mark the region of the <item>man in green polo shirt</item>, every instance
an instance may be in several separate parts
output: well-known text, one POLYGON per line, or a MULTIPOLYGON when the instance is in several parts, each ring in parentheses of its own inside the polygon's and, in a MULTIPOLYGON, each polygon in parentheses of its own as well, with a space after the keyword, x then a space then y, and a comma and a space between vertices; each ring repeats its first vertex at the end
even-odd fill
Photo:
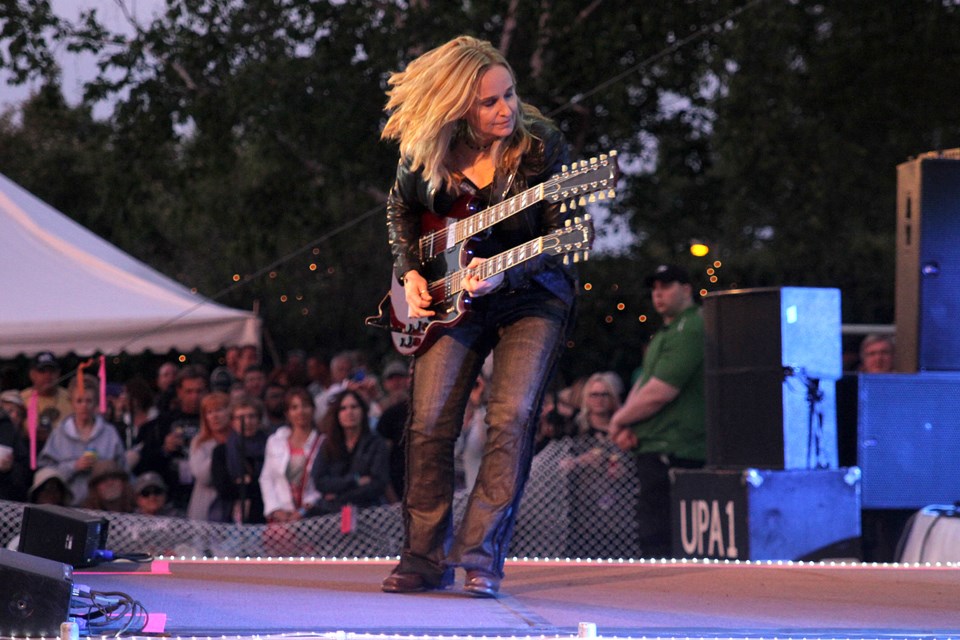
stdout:
POLYGON ((664 324, 651 341, 643 359, 641 376, 634 385, 622 407, 613 414, 610 424, 610 437, 623 451, 632 451, 635 456, 640 484, 638 503, 638 520, 641 554, 645 557, 666 557, 670 551, 670 487, 668 471, 672 467, 695 468, 703 466, 706 448, 704 382, 704 327, 700 309, 696 303, 689 275, 684 269, 674 265, 661 265, 645 281, 652 290, 652 301, 664 324))

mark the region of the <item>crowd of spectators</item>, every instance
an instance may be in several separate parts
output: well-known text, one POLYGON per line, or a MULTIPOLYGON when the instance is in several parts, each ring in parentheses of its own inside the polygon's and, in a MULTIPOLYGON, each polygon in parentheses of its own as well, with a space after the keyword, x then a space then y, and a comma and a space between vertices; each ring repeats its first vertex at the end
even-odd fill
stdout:
MULTIPOLYGON (((61 376, 59 361, 50 353, 41 353, 31 361, 29 388, 4 390, 0 396, 0 499, 234 523, 286 522, 335 512, 347 505, 361 507, 397 502, 403 491, 403 428, 409 409, 410 364, 399 360, 387 361, 379 377, 369 370, 361 352, 344 350, 329 361, 296 353, 282 366, 270 370, 262 365, 256 348, 227 349, 223 365, 208 373, 203 367, 163 362, 149 381, 138 375, 120 384, 112 383, 108 411, 99 411, 100 380, 85 373, 61 376), (28 413, 35 395, 36 431, 31 440, 28 413)), ((603 419, 619 404, 624 388, 616 374, 606 372, 555 390, 546 398, 536 439, 539 450, 549 441, 564 437, 605 438, 603 419)), ((477 379, 457 451, 459 489, 472 487, 485 440, 485 375, 477 379)))
POLYGON ((397 445, 402 428, 385 440, 374 428, 385 408, 405 406, 410 377, 408 364, 398 361, 387 362, 382 379, 369 370, 360 352, 340 352, 329 362, 294 352, 281 367, 265 368, 255 347, 227 348, 222 365, 209 372, 204 367, 163 362, 149 381, 140 376, 107 385, 82 370, 62 375, 58 359, 50 352, 39 353, 29 364, 30 387, 0 392, 0 499, 150 515, 179 516, 201 521, 243 523, 286 522, 310 515, 328 514, 348 504, 363 507, 398 499, 390 478, 390 450, 397 445))

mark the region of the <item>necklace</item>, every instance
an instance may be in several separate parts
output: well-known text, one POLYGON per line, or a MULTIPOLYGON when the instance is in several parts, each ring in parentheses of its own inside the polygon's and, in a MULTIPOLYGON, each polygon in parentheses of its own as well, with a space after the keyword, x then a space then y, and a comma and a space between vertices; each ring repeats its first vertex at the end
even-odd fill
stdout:
POLYGON ((468 137, 463 137, 462 140, 465 145, 472 150, 480 152, 484 152, 490 149, 493 143, 493 142, 482 146, 477 144, 472 140, 468 137))

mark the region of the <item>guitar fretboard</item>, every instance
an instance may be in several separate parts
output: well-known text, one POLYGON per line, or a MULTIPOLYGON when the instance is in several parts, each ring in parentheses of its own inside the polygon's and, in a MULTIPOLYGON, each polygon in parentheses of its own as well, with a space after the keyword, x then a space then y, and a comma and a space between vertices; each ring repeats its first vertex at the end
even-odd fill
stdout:
POLYGON ((538 202, 549 199, 553 202, 569 200, 573 203, 576 198, 599 191, 598 199, 604 199, 609 189, 609 197, 613 197, 613 187, 619 174, 616 151, 611 151, 609 155, 603 154, 598 158, 573 164, 570 168, 564 167, 563 172, 504 201, 491 206, 477 213, 451 223, 447 227, 422 235, 419 240, 420 258, 422 262, 431 259, 440 252, 461 243, 538 202))
POLYGON ((447 296, 454 295, 464 290, 463 282, 468 275, 476 275, 485 280, 505 271, 514 266, 540 255, 544 247, 544 237, 534 239, 488 259, 475 269, 462 269, 447 276, 436 283, 444 288, 447 296))
POLYGON ((480 212, 458 221, 445 228, 423 235, 419 241, 421 256, 432 256, 431 248, 437 246, 447 246, 449 234, 452 233, 454 243, 460 243, 474 236, 522 210, 543 199, 546 186, 551 186, 556 180, 549 180, 488 208, 480 212))
POLYGON ((543 199, 544 185, 551 181, 536 186, 467 218, 453 224, 456 242, 461 242, 471 237, 543 199))

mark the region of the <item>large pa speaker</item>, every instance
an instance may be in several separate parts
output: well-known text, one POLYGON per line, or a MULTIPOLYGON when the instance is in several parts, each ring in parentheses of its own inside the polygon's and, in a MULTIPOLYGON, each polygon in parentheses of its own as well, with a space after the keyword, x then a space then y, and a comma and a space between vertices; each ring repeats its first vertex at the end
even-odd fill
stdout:
POLYGON ((69 564, 76 568, 91 566, 98 562, 97 550, 105 548, 108 532, 108 521, 104 518, 91 515, 75 509, 54 505, 26 505, 22 515, 19 551, 44 558, 69 564))
POLYGON ((834 468, 838 467, 836 435, 835 382, 841 375, 840 290, 828 288, 781 287, 710 292, 704 299, 707 465, 716 468, 758 467, 772 469, 834 468))
POLYGON ((0 548, 0 637, 59 637, 61 624, 68 620, 73 584, 72 568, 68 565, 50 560, 0 548))
POLYGON ((917 509, 930 504, 952 504, 960 500, 960 475, 957 471, 960 456, 960 372, 927 372, 914 374, 860 374, 858 382, 858 461, 862 471, 863 507, 881 509, 917 509))
POLYGON ((960 254, 957 250, 957 240, 960 236, 960 148, 949 151, 925 154, 897 166, 897 213, 895 309, 897 352, 896 356, 897 370, 901 372, 960 370, 960 280, 960 254))

